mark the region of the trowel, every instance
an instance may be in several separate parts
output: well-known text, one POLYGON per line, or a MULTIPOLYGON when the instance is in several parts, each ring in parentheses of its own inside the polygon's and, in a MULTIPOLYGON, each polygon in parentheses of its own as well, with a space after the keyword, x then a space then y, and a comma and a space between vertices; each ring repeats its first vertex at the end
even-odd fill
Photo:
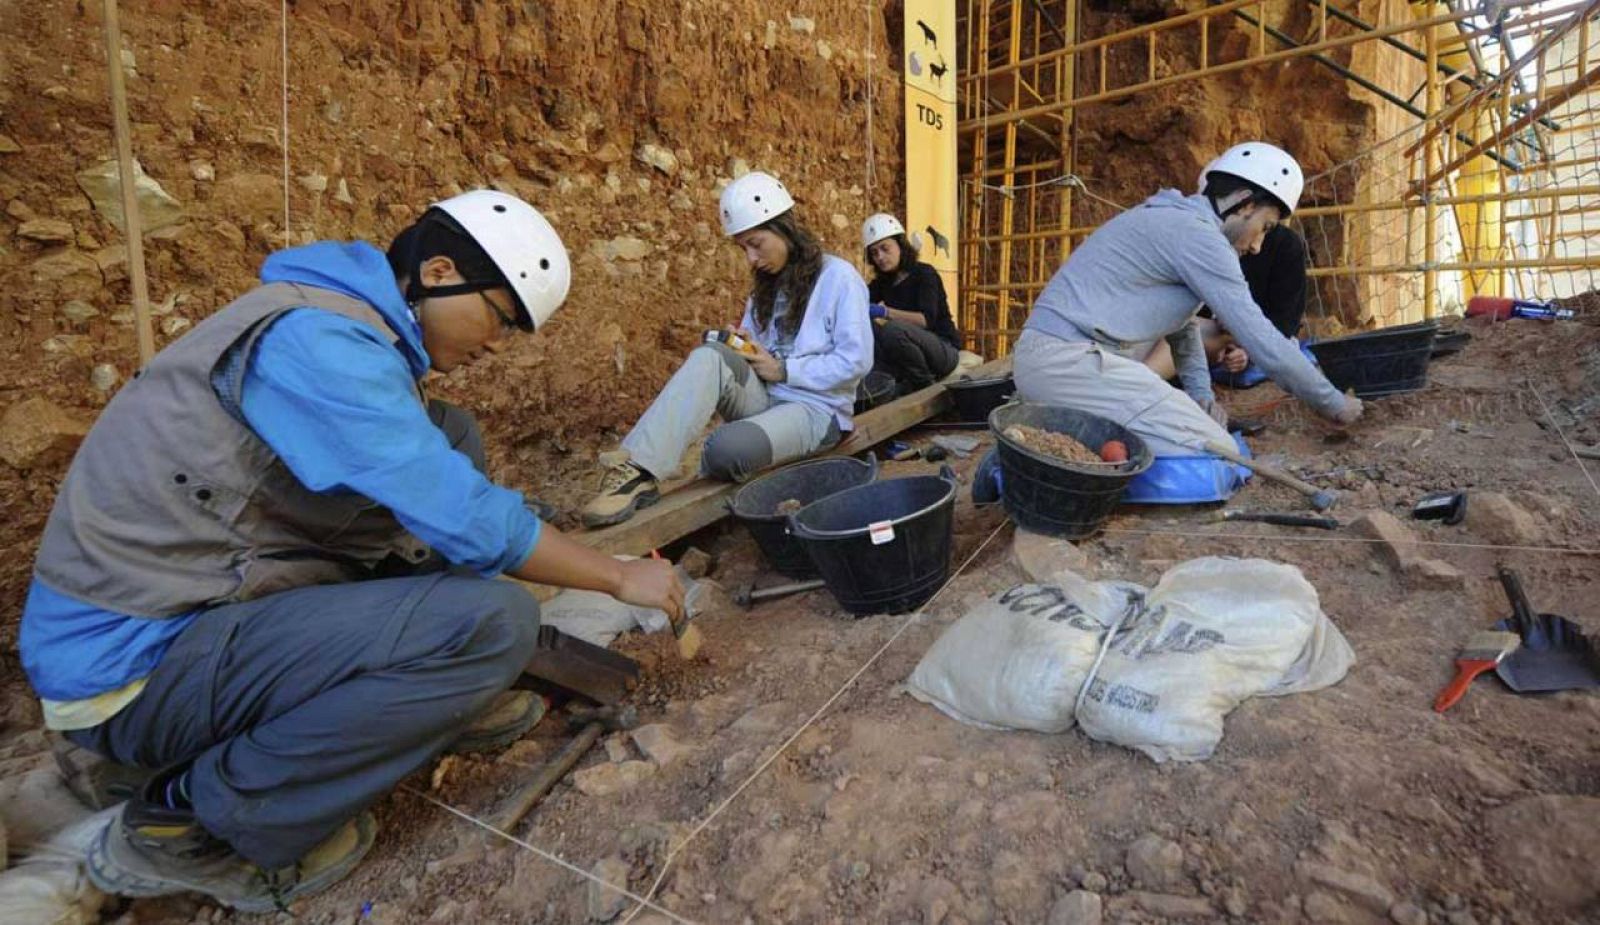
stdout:
POLYGON ((1499 576, 1513 609, 1513 617, 1495 623, 1495 629, 1514 631, 1522 638, 1522 645, 1498 664, 1494 670, 1509 688, 1519 693, 1545 692, 1600 687, 1600 654, 1593 639, 1587 637, 1580 626, 1559 615, 1535 613, 1516 573, 1503 566, 1499 570, 1499 576))
MULTIPOLYGON (((684 612, 680 619, 670 624, 675 637, 678 651, 681 659, 686 661, 691 660, 697 655, 703 643, 703 636, 698 626, 690 622, 696 614, 694 608, 695 602, 692 593, 685 597, 684 612)), ((658 550, 652 550, 651 557, 657 560, 664 560, 658 550)))

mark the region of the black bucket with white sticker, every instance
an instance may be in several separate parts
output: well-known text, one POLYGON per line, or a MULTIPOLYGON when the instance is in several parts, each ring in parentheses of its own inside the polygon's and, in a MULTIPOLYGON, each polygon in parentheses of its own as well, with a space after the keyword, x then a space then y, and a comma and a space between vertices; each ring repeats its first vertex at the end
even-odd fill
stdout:
POLYGON ((939 476, 919 476, 884 480, 845 490, 808 505, 790 517, 789 531, 806 549, 829 590, 844 609, 855 616, 912 611, 930 599, 948 578, 952 546, 953 514, 957 482, 953 472, 946 466, 939 476))

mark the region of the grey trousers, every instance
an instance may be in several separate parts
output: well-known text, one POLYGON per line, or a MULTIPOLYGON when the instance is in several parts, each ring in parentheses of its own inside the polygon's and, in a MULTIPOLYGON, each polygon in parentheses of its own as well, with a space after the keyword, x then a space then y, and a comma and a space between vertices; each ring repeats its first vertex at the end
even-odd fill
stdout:
MULTIPOLYGON (((273 869, 293 862, 443 749, 515 681, 537 645, 538 603, 516 583, 436 572, 425 575, 300 588, 206 611, 174 641, 134 701, 103 724, 66 734, 72 740, 119 763, 154 768, 190 763, 190 793, 201 825, 252 861, 273 869)), ((429 411, 458 448, 482 462, 476 427, 461 410, 440 403, 429 411)))
POLYGON ((742 481, 766 468, 803 457, 837 444, 842 435, 832 414, 799 402, 774 402, 746 359, 723 344, 704 344, 695 348, 621 443, 633 462, 661 480, 677 473, 683 455, 716 413, 727 422, 715 429, 705 443, 700 474, 725 481, 742 481))
POLYGON ((951 373, 959 363, 959 350, 930 330, 897 320, 887 320, 873 323, 875 367, 895 377, 902 395, 928 387, 951 373))
POLYGON ((1155 457, 1204 455, 1208 440, 1232 447, 1233 441, 1224 427, 1218 424, 1185 393, 1169 385, 1141 362, 1128 359, 1094 344, 1069 341, 1026 329, 1014 345, 1014 374, 1019 396, 1027 401, 1070 407, 1108 419, 1135 433, 1147 443, 1155 457))

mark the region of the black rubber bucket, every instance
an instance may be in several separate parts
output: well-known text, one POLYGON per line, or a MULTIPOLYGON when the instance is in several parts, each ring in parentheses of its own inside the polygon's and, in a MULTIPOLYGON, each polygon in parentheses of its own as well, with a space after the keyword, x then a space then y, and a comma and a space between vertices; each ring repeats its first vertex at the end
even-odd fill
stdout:
POLYGON ((772 472, 745 484, 732 498, 730 509, 734 517, 745 524, 769 565, 782 575, 797 579, 813 578, 818 574, 805 548, 788 533, 788 513, 777 513, 777 507, 786 501, 797 500, 803 507, 829 496, 874 481, 878 467, 876 456, 869 456, 868 462, 846 457, 807 460, 772 472))
POLYGON ((978 423, 985 422, 993 411, 1009 400, 1015 391, 1013 376, 1009 375, 976 379, 964 378, 945 383, 951 393, 955 408, 955 414, 960 421, 978 423))
POLYGON ((1415 391, 1424 388, 1438 326, 1437 319, 1308 344, 1325 374, 1340 391, 1351 389, 1362 399, 1377 398, 1415 391))
POLYGON ((844 491, 810 505, 791 517, 790 531, 807 550, 830 592, 845 610, 857 617, 911 611, 928 601, 947 580, 950 565, 956 480, 947 466, 941 476, 917 476, 879 481, 844 491))
POLYGON ((989 416, 990 428, 996 435, 1001 475, 1001 497, 1008 515, 1023 529, 1072 540, 1096 533, 1118 505, 1130 481, 1151 466, 1154 456, 1140 438, 1112 421, 1070 408, 1029 403, 1014 403, 998 409, 989 416), (1093 450, 1110 440, 1119 440, 1127 446, 1129 462, 1122 466, 1098 465, 1079 466, 1029 450, 1006 437, 1003 431, 1016 424, 1068 435, 1093 450))
POLYGON ((879 370, 873 370, 868 372, 858 385, 854 408, 854 412, 858 414, 893 400, 897 393, 898 385, 892 374, 879 370))

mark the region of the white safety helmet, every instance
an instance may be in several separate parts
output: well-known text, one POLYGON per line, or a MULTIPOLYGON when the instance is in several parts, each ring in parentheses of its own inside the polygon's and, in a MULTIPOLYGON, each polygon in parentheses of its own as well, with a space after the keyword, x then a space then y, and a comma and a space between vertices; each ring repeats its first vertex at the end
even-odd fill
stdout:
POLYGON ((1199 186, 1200 193, 1206 192, 1208 177, 1214 173, 1223 173, 1251 182, 1276 198, 1283 207, 1286 217, 1296 209, 1303 189, 1304 179, 1301 168, 1292 156, 1278 147, 1262 142, 1246 142, 1230 147, 1202 170, 1199 186))
POLYGON ((870 216, 864 223, 862 229, 862 236, 863 248, 869 248, 876 243, 885 239, 898 235, 905 235, 905 229, 901 222, 894 216, 886 213, 880 213, 870 216))
POLYGON ((556 231, 537 209, 516 196, 494 190, 482 189, 464 193, 435 203, 434 207, 449 215, 485 253, 507 281, 522 311, 516 321, 524 331, 533 331, 543 324, 566 299, 571 283, 571 267, 568 253, 556 231))
POLYGON ((759 171, 752 171, 728 183, 721 196, 720 212, 724 233, 729 236, 736 235, 762 224, 792 209, 796 202, 783 184, 773 176, 759 171))

